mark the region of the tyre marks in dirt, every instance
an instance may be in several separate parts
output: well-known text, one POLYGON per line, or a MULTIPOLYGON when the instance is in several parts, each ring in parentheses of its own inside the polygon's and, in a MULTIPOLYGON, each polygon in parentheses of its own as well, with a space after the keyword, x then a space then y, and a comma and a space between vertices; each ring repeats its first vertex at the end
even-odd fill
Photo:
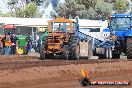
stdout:
POLYGON ((77 64, 87 64, 91 63, 89 64, 100 63, 104 63, 105 62, 110 63, 114 62, 118 62, 121 60, 78 60, 80 61, 74 60, 68 60, 70 61, 62 60, 43 60, 45 61, 39 60, 18 60, 20 61, 14 60, 16 61, 1 61, 0 64, 0 70, 13 69, 15 70, 20 69, 32 67, 43 66, 58 66, 62 65, 77 64))

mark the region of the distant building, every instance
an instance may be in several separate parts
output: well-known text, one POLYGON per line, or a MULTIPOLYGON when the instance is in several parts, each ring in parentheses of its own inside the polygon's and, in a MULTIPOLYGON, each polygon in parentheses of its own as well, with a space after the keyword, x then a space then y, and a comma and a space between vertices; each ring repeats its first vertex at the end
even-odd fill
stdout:
MULTIPOLYGON (((11 31, 17 34, 26 35, 31 34, 29 35, 36 36, 38 32, 38 28, 41 27, 47 27, 49 19, 50 20, 52 19, 36 18, 18 18, 4 17, 0 17, 0 23, 4 23, 5 25, 10 24, 14 25, 16 28, 15 30, 11 29, 6 29, 5 28, 4 33, 10 32, 8 31, 11 31)), ((101 33, 108 25, 107 21, 95 20, 79 19, 79 25, 80 31, 85 33, 91 36, 96 38, 100 38, 101 37, 101 33)), ((76 21, 75 19, 71 19, 71 20, 76 21)), ((34 36, 33 38, 35 38, 34 36)))

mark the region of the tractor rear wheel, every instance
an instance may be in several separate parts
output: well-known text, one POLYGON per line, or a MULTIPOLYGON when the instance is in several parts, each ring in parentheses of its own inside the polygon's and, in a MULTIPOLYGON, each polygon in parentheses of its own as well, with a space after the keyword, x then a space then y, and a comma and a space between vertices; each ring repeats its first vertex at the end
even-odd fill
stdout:
POLYGON ((69 47, 69 55, 71 59, 79 60, 80 54, 80 46, 79 42, 78 37, 75 36, 77 35, 73 36, 72 36, 69 47))
POLYGON ((127 37, 126 40, 126 51, 127 59, 132 59, 132 37, 127 37))
POLYGON ((45 48, 43 44, 41 44, 40 47, 40 60, 44 60, 45 58, 45 48))

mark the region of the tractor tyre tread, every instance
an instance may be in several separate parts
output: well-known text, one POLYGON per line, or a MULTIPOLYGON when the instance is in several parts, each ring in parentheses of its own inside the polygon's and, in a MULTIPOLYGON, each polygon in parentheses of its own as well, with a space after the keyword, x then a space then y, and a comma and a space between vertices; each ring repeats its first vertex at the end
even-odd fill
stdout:
MULTIPOLYGON (((70 41, 69 50, 69 55, 70 59, 74 59, 79 60, 80 50, 80 46, 78 38, 72 38, 70 39, 74 39, 70 41), (76 50, 78 50, 76 48, 77 44, 79 47, 79 52, 77 56, 76 50)), ((74 37, 73 35, 72 37, 74 37)))
POLYGON ((127 37, 126 40, 126 54, 128 59, 132 59, 132 37, 127 37))

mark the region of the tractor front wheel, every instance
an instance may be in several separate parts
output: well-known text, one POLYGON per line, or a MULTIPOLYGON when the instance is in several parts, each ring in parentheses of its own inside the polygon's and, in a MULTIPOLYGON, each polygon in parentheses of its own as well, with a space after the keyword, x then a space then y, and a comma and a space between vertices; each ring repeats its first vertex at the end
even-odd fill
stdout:
POLYGON ((80 54, 80 46, 78 36, 76 34, 72 34, 70 39, 69 48, 69 55, 70 59, 72 59, 79 60, 80 54))
POLYGON ((118 50, 114 50, 113 52, 112 50, 112 59, 120 59, 120 54, 118 50))
POLYGON ((69 54, 68 45, 64 45, 63 48, 63 55, 64 59, 68 60, 69 54))
POLYGON ((79 60, 80 52, 80 45, 78 41, 77 42, 73 42, 70 46, 69 48, 70 48, 69 50, 70 54, 69 52, 70 55, 71 60, 72 59, 79 60))

